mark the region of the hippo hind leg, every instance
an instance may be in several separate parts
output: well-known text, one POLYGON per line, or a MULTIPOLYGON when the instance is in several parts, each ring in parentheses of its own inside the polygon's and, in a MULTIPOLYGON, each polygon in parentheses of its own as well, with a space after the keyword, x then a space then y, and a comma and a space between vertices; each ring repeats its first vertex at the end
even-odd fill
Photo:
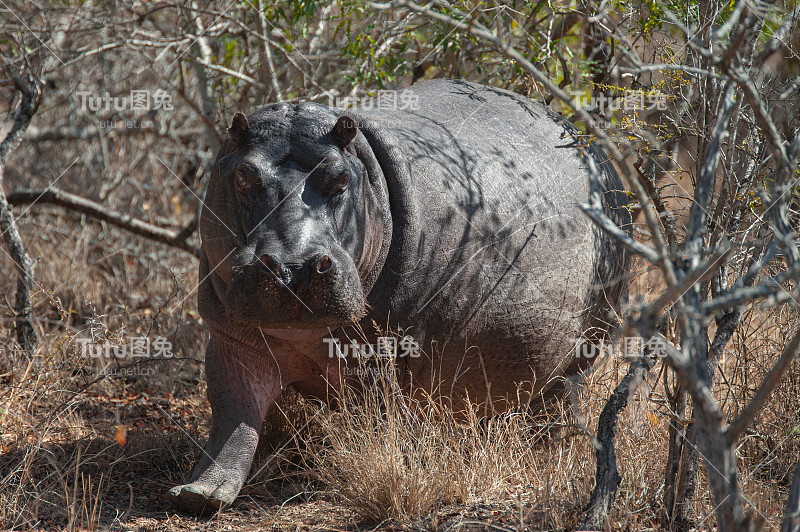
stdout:
POLYGON ((189 482, 172 488, 167 495, 169 502, 177 508, 194 513, 217 510, 234 501, 247 478, 258 442, 261 425, 267 410, 280 392, 279 377, 268 364, 259 363, 255 354, 211 337, 206 353, 206 371, 208 386, 208 398, 212 408, 212 426, 208 442, 189 482))

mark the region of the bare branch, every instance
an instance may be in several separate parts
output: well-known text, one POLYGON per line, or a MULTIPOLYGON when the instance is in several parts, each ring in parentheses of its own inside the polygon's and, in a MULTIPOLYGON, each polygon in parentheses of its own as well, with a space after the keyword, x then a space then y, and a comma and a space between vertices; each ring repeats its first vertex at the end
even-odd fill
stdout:
POLYGON ((654 360, 648 352, 632 362, 625 376, 615 389, 607 401, 598 419, 597 440, 601 446, 595 450, 596 460, 596 466, 595 485, 581 527, 585 530, 602 530, 613 503, 617 489, 622 480, 618 472, 615 451, 615 438, 617 430, 618 418, 627 405, 630 395, 634 394, 654 364, 654 360))
POLYGON ((657 264, 660 262, 660 255, 652 248, 637 241, 624 231, 617 226, 605 213, 601 207, 585 203, 578 205, 581 210, 601 229, 634 254, 640 255, 652 263, 657 264))
MULTIPOLYGON (((524 55, 497 37, 490 31, 479 24, 460 21, 420 5, 410 0, 394 0, 387 4, 371 3, 370 5, 377 9, 391 9, 399 7, 404 7, 414 12, 421 14, 430 19, 445 23, 455 28, 469 33, 491 44, 496 50, 514 61, 554 96, 563 102, 583 120, 587 127, 614 161, 621 162, 624 158, 617 146, 609 140, 608 136, 599 126, 589 113, 583 109, 577 107, 572 97, 551 81, 549 77, 536 68, 524 55)), ((630 144, 623 138, 620 142, 625 148, 630 149, 630 144)))
POLYGON ((112 211, 108 207, 82 197, 64 191, 52 186, 42 191, 15 191, 8 195, 8 202, 14 205, 34 203, 58 205, 74 211, 82 213, 107 222, 115 226, 151 240, 163 243, 187 252, 199 258, 200 251, 186 240, 196 231, 197 223, 196 217, 183 229, 175 231, 169 230, 129 216, 112 211))
POLYGON ((703 263, 689 273, 675 284, 664 290, 658 298, 647 306, 646 312, 639 319, 643 321, 653 319, 667 307, 673 304, 685 294, 689 290, 698 284, 703 282, 709 278, 719 270, 728 258, 731 252, 731 248, 727 247, 726 248, 717 250, 703 263))
POLYGON ((259 20, 263 37, 263 48, 265 61, 263 61, 262 67, 266 69, 267 76, 269 79, 278 102, 284 101, 284 97, 277 79, 271 46, 268 36, 268 31, 266 18, 264 12, 264 4, 263 0, 258 0, 258 12, 259 20))
POLYGON ((15 218, 5 195, 3 184, 3 177, 5 161, 8 156, 19 144, 38 106, 41 96, 41 85, 31 74, 28 81, 21 80, 20 73, 5 69, 15 81, 16 88, 23 94, 19 108, 16 113, 14 123, 11 130, 0 145, 0 230, 15 266, 17 281, 14 310, 17 319, 16 324, 17 341, 25 348, 31 350, 35 347, 36 341, 34 329, 30 320, 32 312, 30 293, 34 282, 33 277, 34 263, 28 255, 19 234, 15 218))

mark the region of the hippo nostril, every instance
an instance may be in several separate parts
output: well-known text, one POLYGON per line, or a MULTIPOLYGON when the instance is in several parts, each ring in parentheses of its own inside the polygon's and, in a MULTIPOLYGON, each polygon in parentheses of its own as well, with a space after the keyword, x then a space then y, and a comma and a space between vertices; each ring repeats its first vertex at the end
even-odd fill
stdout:
POLYGON ((324 255, 323 257, 319 259, 318 263, 316 268, 318 273, 324 273, 331 269, 332 265, 332 260, 328 255, 324 255))
POLYGON ((277 269, 275 262, 269 255, 263 255, 259 260, 259 265, 260 269, 267 273, 271 273, 274 275, 277 269))

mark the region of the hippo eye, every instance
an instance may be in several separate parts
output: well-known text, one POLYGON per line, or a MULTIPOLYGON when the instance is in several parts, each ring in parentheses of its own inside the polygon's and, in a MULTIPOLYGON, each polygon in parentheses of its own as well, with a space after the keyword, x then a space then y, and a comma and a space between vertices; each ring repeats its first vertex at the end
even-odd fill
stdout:
POLYGON ((247 179, 244 173, 240 170, 241 171, 237 171, 236 178, 236 182, 237 188, 242 189, 246 188, 247 186, 247 179))
POLYGON ((343 171, 339 173, 335 181, 334 190, 334 194, 340 194, 345 191, 349 182, 349 174, 347 171, 343 171))
POLYGON ((234 182, 236 190, 243 194, 249 194, 254 192, 257 190, 259 183, 257 179, 249 172, 246 169, 238 168, 235 175, 234 182))

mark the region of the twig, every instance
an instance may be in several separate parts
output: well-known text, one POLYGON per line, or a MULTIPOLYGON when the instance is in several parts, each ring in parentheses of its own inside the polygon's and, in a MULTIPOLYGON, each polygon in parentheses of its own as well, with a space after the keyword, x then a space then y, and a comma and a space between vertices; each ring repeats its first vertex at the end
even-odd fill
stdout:
POLYGON ((263 47, 265 59, 263 66, 266 70, 269 79, 278 102, 284 101, 284 97, 277 79, 271 47, 270 41, 268 37, 268 31, 266 18, 264 12, 264 5, 263 0, 258 0, 258 11, 260 24, 263 35, 263 47))
POLYGON ((594 203, 592 204, 585 203, 577 205, 599 228, 606 232, 619 243, 634 254, 640 255, 652 263, 657 264, 660 262, 660 255, 652 248, 635 240, 626 232, 618 227, 605 213, 602 208, 594 203))

